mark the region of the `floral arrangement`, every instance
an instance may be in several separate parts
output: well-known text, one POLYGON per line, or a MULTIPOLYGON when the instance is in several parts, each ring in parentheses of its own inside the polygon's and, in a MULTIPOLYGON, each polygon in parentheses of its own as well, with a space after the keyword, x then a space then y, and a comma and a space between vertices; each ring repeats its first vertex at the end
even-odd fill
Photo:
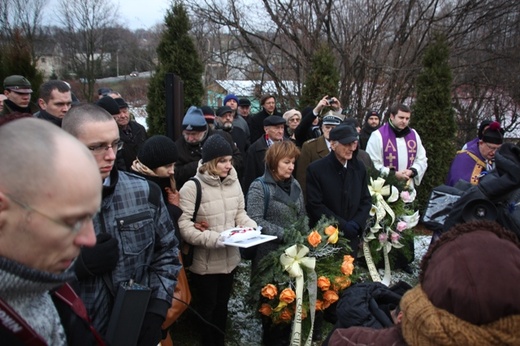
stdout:
POLYGON ((400 182, 394 177, 379 177, 370 177, 369 188, 373 203, 370 213, 370 217, 367 228, 364 235, 363 250, 365 258, 372 280, 380 282, 389 285, 391 277, 391 272, 389 254, 392 249, 397 249, 404 253, 405 257, 410 257, 409 250, 405 248, 403 244, 407 242, 413 241, 413 228, 418 224, 419 218, 419 212, 413 208, 416 193, 414 189, 407 184, 400 182), (382 254, 384 261, 385 268, 383 280, 381 280, 375 265, 380 259, 382 254))
POLYGON ((259 308, 259 312, 264 318, 268 318, 275 324, 292 323, 291 344, 303 344, 302 332, 308 335, 306 344, 310 343, 312 336, 312 329, 315 313, 324 310, 339 299, 341 292, 352 284, 354 270, 353 257, 348 255, 349 251, 348 242, 344 237, 340 237, 335 221, 323 217, 311 231, 307 226, 307 217, 301 220, 284 234, 285 245, 281 245, 278 251, 272 252, 261 261, 256 272, 253 277, 250 292, 250 296, 259 308))

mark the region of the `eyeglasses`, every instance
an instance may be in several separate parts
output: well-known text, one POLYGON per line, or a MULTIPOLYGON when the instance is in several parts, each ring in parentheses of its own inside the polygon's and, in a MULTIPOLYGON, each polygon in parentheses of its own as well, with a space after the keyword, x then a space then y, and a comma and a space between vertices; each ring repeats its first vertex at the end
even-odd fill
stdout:
POLYGON ((291 122, 300 122, 300 119, 298 118, 292 118, 288 120, 291 122))
POLYGON ((12 201, 27 211, 36 213, 53 222, 61 226, 65 227, 69 229, 74 233, 78 233, 84 226, 87 222, 91 221, 94 215, 89 215, 82 218, 76 221, 72 224, 68 224, 60 220, 55 219, 31 207, 27 204, 13 197, 12 195, 5 193, 6 196, 12 201))
POLYGON ((491 152, 496 152, 499 148, 500 150, 500 145, 496 147, 494 147, 490 146, 487 142, 483 142, 491 152))
POLYGON ((122 149, 124 142, 123 142, 119 140, 112 142, 112 144, 108 145, 101 144, 101 145, 92 146, 88 146, 87 145, 88 149, 92 151, 94 155, 98 155, 103 154, 110 148, 111 148, 116 152, 122 149))

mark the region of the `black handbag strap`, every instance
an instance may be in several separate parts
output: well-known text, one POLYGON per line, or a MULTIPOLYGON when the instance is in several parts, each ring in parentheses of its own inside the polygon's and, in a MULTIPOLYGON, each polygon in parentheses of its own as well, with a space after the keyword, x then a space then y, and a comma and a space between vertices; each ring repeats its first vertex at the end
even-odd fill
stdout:
POLYGON ((190 180, 194 181, 194 182, 196 186, 196 197, 195 206, 192 218, 193 223, 194 222, 196 222, 196 219, 198 211, 200 206, 201 200, 202 189, 200 181, 196 178, 195 177, 191 177, 190 180))

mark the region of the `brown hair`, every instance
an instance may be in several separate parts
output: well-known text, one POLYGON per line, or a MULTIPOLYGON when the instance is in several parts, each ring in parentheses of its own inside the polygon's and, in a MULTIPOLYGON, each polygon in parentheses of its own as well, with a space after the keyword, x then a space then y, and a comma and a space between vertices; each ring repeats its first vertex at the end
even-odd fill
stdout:
POLYGON ((266 168, 271 172, 275 180, 280 180, 276 172, 279 161, 286 157, 293 158, 297 160, 300 154, 300 149, 291 141, 280 141, 273 144, 267 149, 265 157, 266 168))
POLYGON ((395 116, 400 111, 407 113, 411 113, 411 111, 410 107, 404 104, 400 103, 395 103, 389 107, 389 115, 393 115, 395 116))
POLYGON ((267 100, 271 98, 275 99, 276 102, 276 98, 273 95, 269 94, 265 94, 261 97, 260 102, 260 104, 263 105, 264 105, 264 104, 267 100))

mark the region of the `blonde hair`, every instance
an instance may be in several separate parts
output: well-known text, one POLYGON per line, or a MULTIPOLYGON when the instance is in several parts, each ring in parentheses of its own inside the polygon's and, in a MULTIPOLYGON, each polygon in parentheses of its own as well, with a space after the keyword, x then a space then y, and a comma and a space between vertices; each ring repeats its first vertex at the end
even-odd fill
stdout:
MULTIPOLYGON (((219 171, 218 172, 217 165, 219 160, 225 156, 221 156, 202 164, 199 168, 198 171, 202 174, 206 172, 211 175, 217 176, 219 171)), ((233 165, 233 160, 231 161, 232 165, 233 165)))

